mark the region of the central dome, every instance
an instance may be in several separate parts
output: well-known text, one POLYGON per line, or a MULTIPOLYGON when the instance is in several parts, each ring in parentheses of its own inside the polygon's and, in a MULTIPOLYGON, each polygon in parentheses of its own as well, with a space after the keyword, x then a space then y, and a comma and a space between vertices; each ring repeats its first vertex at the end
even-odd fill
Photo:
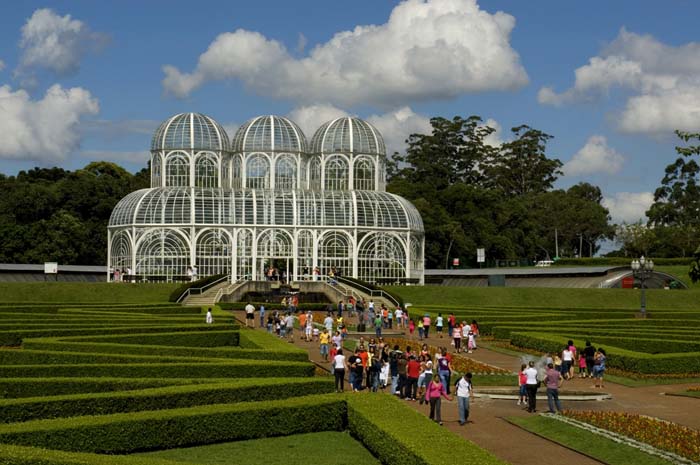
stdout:
POLYGON ((355 117, 341 117, 325 123, 316 131, 312 139, 310 151, 314 153, 333 153, 338 152, 377 155, 386 156, 385 145, 382 136, 373 126, 365 121, 355 117))
POLYGON ((299 126, 287 118, 272 115, 259 116, 248 121, 241 126, 234 136, 231 148, 231 152, 254 152, 258 151, 267 152, 306 152, 306 138, 299 126))

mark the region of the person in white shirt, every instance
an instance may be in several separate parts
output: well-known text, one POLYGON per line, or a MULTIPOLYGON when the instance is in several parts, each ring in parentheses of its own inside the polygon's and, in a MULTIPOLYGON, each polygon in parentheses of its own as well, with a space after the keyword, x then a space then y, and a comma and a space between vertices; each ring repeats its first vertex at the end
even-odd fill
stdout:
POLYGON ((347 366, 346 358, 343 354, 343 350, 339 348, 336 355, 332 361, 332 365, 335 377, 335 384, 336 392, 342 392, 344 389, 344 377, 348 367, 347 366))
POLYGON ((333 318, 330 313, 329 313, 323 321, 323 326, 325 326, 328 331, 328 334, 333 334, 333 318))
POLYGON ((210 307, 207 311, 205 319, 206 324, 212 324, 214 320, 213 321, 212 310, 210 307))
POLYGON ((458 402, 459 424, 463 425, 468 422, 469 412, 469 401, 472 394, 472 373, 467 372, 463 377, 459 379, 455 386, 458 402))
POLYGON ((397 323, 397 327, 399 328, 403 328, 403 311, 400 307, 395 310, 395 319, 397 323))
POLYGON ((568 380, 570 377, 570 369, 573 363, 573 357, 574 359, 573 353, 567 345, 562 352, 562 362, 561 371, 563 378, 568 380))
POLYGON ((527 408, 528 412, 532 413, 536 412, 536 398, 537 390, 539 386, 539 382, 537 378, 538 374, 538 371, 535 367, 534 361, 530 361, 527 368, 524 372, 526 376, 526 389, 528 396, 528 406, 527 408))
POLYGON ((251 303, 247 303, 245 307, 246 319, 246 327, 254 327, 254 313, 255 309, 253 305, 251 303))

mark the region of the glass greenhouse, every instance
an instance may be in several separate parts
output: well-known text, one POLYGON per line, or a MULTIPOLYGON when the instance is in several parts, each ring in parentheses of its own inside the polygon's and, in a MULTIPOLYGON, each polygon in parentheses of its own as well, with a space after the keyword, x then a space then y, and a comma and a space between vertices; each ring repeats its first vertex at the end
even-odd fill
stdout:
POLYGON ((424 233, 422 219, 413 205, 401 197, 385 192, 386 148, 378 131, 365 121, 349 116, 326 122, 317 130, 309 144, 300 128, 287 118, 276 116, 258 116, 242 125, 230 143, 224 128, 203 114, 185 113, 168 118, 156 131, 151 146, 151 188, 133 192, 122 199, 112 213, 108 228, 108 263, 112 269, 129 270, 139 278, 175 280, 187 278, 188 269, 196 267, 198 277, 227 273, 233 281, 241 279, 265 280, 269 270, 275 269, 292 281, 332 274, 353 277, 372 282, 400 281, 423 282, 424 233))

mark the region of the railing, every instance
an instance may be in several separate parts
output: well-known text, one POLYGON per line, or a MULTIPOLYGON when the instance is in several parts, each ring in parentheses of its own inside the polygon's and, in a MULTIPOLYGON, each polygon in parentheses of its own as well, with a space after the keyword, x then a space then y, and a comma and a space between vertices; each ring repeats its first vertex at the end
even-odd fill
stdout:
POLYGON ((213 301, 218 302, 224 294, 229 294, 233 292, 236 288, 241 286, 241 285, 249 280, 241 278, 227 287, 219 289, 213 301))
POLYGON ((204 286, 197 288, 189 288, 176 300, 176 304, 181 302, 188 297, 192 295, 197 295, 201 294, 212 287, 217 285, 229 279, 228 275, 223 277, 204 286))
POLYGON ((334 278, 339 282, 344 284, 352 288, 358 289, 371 297, 380 297, 385 299, 392 303, 394 306, 399 307, 401 306, 397 299, 390 294, 383 290, 379 289, 372 289, 368 287, 354 281, 341 277, 334 278))

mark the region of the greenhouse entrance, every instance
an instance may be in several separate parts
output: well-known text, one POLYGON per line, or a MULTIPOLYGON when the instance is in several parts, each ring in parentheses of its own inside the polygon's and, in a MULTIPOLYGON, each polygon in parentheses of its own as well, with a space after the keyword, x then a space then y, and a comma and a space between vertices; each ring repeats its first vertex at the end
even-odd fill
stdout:
POLYGON ((269 257, 267 258, 258 258, 258 263, 257 272, 260 280, 274 281, 278 281, 282 283, 290 283, 293 279, 293 273, 294 259, 290 257, 269 257))

